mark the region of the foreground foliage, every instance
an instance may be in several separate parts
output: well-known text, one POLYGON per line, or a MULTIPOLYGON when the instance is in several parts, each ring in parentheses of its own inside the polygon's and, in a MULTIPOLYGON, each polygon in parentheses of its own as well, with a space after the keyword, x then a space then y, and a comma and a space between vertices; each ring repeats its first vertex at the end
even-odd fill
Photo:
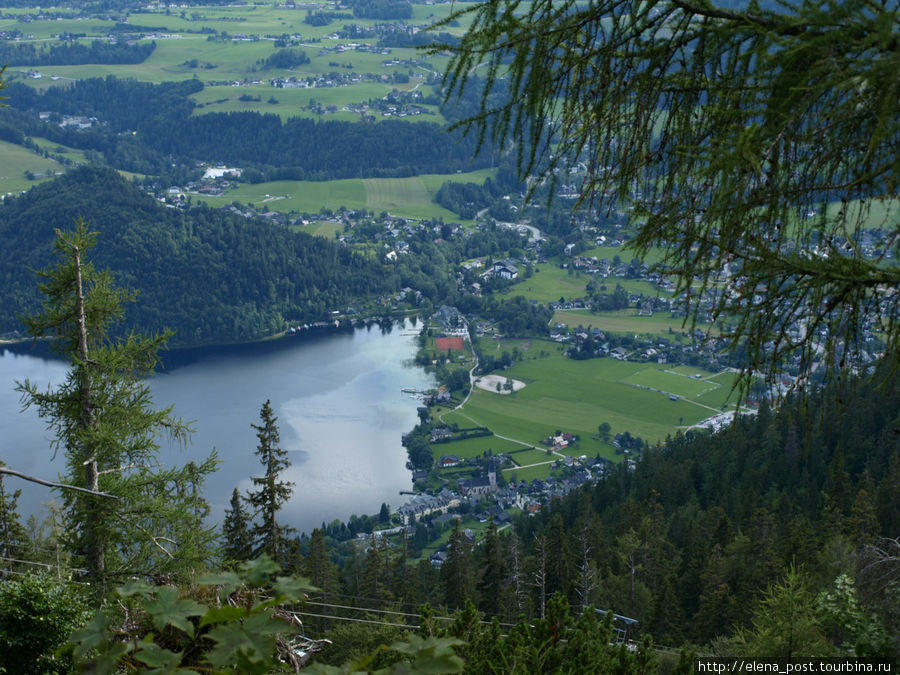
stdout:
POLYGON ((86 567, 90 577, 100 590, 111 576, 168 572, 187 573, 206 559, 214 533, 204 522, 208 507, 201 496, 204 477, 216 467, 214 454, 198 464, 191 462, 181 468, 163 468, 158 461, 158 435, 165 434, 185 442, 191 429, 172 414, 171 408, 153 410, 147 377, 152 374, 168 335, 145 337, 131 334, 121 340, 110 337, 110 327, 123 317, 125 303, 133 298, 128 292, 115 287, 109 272, 95 270, 89 259, 96 237, 81 220, 72 233, 57 232, 56 249, 59 264, 40 272, 45 301, 41 312, 24 319, 35 338, 51 338, 53 347, 72 363, 64 384, 43 391, 30 381, 18 384, 26 406, 34 406, 56 436, 51 446, 61 449, 67 459, 63 493, 66 504, 65 545, 86 567))
MULTIPOLYGON (((199 584, 207 592, 192 594, 206 602, 200 602, 172 586, 152 586, 140 581, 130 582, 116 589, 118 603, 96 613, 86 627, 74 633, 71 644, 78 669, 99 675, 127 671, 141 673, 243 673, 248 675, 298 671, 322 645, 302 637, 303 626, 295 612, 302 604, 305 591, 314 590, 304 578, 277 576, 279 567, 266 555, 241 564, 238 571, 200 577, 199 584)), ((392 644, 388 649, 398 653, 401 663, 376 672, 459 672, 462 663, 451 648, 462 643, 453 639, 426 639, 412 635, 409 640, 392 644)), ((344 668, 321 666, 312 668, 310 672, 337 673, 368 671, 376 654, 344 668)))
POLYGON ((0 673, 22 674, 70 673, 73 665, 71 650, 57 650, 64 645, 73 631, 84 624, 90 617, 88 589, 84 586, 61 580, 46 574, 34 574, 0 583, 0 673))
POLYGON ((82 669, 95 673, 117 673, 124 667, 139 672, 173 672, 181 668, 197 668, 207 672, 270 673, 276 666, 276 642, 280 634, 292 632, 289 613, 276 616, 276 606, 302 601, 303 591, 311 588, 303 579, 277 576, 278 566, 265 556, 241 565, 240 573, 228 572, 200 577, 199 585, 214 590, 216 601, 206 604, 187 598, 174 586, 151 586, 142 581, 132 581, 115 590, 126 611, 123 616, 115 604, 96 613, 87 626, 73 635, 74 657, 82 669))

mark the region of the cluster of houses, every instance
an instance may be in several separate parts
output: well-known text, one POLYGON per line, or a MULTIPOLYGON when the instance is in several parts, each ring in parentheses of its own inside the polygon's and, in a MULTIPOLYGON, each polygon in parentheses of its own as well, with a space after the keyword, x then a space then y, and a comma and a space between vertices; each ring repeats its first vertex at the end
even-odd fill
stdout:
MULTIPOLYGON (((535 514, 556 498, 560 498, 574 490, 598 480, 608 471, 609 461, 603 458, 566 457, 564 462, 569 470, 566 476, 561 478, 551 477, 529 481, 520 481, 501 485, 497 478, 500 461, 499 456, 490 461, 485 475, 458 479, 455 489, 447 486, 435 494, 420 493, 410 497, 397 511, 405 527, 426 519, 437 525, 444 525, 463 518, 461 512, 474 513, 481 522, 492 521, 496 527, 501 528, 510 524, 512 517, 509 511, 514 508, 528 514, 535 514)), ((432 563, 438 567, 445 558, 445 554, 439 552, 432 556, 432 563)), ((629 467, 633 468, 634 460, 625 460, 629 467)))

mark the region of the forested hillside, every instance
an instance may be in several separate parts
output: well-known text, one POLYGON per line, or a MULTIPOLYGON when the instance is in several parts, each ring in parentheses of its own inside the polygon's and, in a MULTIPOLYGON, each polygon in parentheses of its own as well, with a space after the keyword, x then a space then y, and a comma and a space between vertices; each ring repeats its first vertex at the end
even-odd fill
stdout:
POLYGON ((128 324, 143 331, 176 330, 175 344, 227 342, 261 337, 286 328, 286 322, 301 323, 325 319, 329 311, 343 307, 353 298, 375 293, 393 283, 376 263, 324 239, 291 232, 282 227, 219 210, 197 207, 184 211, 166 209, 110 169, 81 168, 0 205, 0 286, 3 290, 0 333, 22 329, 16 317, 36 310, 39 297, 33 272, 49 263, 55 228, 70 230, 77 218, 83 218, 102 234, 92 262, 98 268, 110 267, 118 286, 139 290, 140 298, 127 312, 128 324))
POLYGON ((196 103, 189 96, 204 88, 200 81, 169 82, 157 85, 107 77, 82 80, 69 87, 53 87, 42 93, 14 82, 8 88, 9 109, 0 111, 0 137, 10 141, 36 135, 68 146, 102 153, 106 163, 116 168, 151 174, 169 173, 173 157, 187 166, 197 161, 219 161, 271 171, 281 167, 278 179, 327 179, 357 177, 388 177, 450 172, 487 166, 489 157, 476 155, 477 139, 446 130, 437 124, 387 120, 374 124, 292 118, 284 123, 278 115, 252 112, 215 113, 192 115, 196 103), (97 125, 83 130, 38 121, 38 112, 96 117, 97 125))

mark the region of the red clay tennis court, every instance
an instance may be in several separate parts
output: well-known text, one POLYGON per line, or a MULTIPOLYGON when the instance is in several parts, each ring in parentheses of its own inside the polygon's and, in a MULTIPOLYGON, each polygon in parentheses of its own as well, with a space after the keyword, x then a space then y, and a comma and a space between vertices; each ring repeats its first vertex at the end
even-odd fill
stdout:
POLYGON ((448 349, 465 350, 465 344, 463 338, 459 337, 437 337, 436 340, 438 350, 446 350, 448 349))

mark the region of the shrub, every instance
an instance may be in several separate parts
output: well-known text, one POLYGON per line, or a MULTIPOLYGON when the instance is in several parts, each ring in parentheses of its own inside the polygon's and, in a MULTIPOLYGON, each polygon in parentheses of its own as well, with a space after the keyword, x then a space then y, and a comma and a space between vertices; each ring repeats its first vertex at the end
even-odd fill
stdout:
POLYGON ((70 582, 60 581, 46 574, 28 575, 22 580, 0 582, 0 672, 20 674, 67 673, 72 671, 71 652, 57 654, 56 650, 67 641, 71 632, 85 623, 91 616, 86 589, 70 582))

